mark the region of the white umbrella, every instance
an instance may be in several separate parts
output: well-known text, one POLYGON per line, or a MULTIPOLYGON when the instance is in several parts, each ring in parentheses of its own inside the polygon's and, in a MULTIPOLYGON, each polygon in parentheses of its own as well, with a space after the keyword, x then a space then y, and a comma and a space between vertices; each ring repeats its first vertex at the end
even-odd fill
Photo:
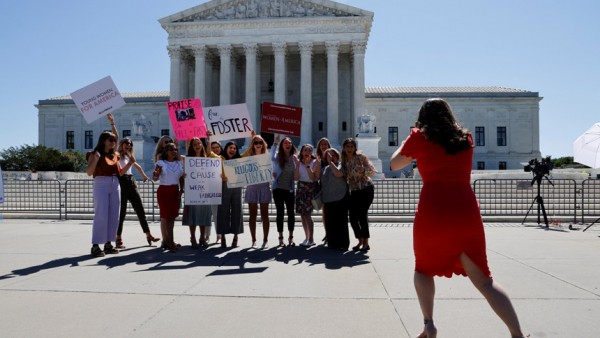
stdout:
POLYGON ((600 123, 597 123, 588 130, 574 142, 573 146, 574 154, 574 162, 577 162, 586 165, 595 169, 600 168, 600 123))

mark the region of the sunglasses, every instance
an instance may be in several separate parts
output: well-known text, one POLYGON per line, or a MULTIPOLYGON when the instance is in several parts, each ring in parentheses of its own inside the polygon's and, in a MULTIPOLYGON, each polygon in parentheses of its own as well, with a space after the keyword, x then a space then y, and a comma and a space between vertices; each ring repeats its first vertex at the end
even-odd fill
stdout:
POLYGON ((109 138, 108 141, 111 142, 116 142, 116 139, 112 138, 109 138))
POLYGON ((170 151, 172 151, 176 152, 179 150, 175 148, 174 149, 170 149, 170 151))
POLYGON ((257 145, 261 145, 264 143, 261 141, 254 141, 254 143, 252 144, 257 145))
POLYGON ((167 140, 163 143, 168 144, 173 143, 173 141, 171 140, 167 140))
POLYGON ((124 144, 129 145, 131 146, 132 144, 132 142, 124 142, 124 144))

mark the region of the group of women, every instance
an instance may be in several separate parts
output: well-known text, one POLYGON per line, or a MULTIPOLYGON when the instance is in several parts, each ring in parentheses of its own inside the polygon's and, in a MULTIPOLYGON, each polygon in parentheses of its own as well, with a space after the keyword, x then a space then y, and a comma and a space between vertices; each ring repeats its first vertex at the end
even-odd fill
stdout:
MULTIPOLYGON (((424 318, 424 328, 418 338, 436 338, 437 330, 433 320, 433 311, 435 291, 434 276, 452 277, 453 274, 467 276, 506 325, 512 337, 524 337, 516 312, 506 292, 492 277, 487 263, 485 235, 477 200, 470 185, 473 151, 472 134, 458 124, 448 103, 441 99, 429 99, 421 107, 415 127, 390 160, 391 170, 399 170, 416 159, 424 182, 415 218, 413 237, 415 260, 414 284, 424 318)), ((341 154, 324 138, 318 142, 315 153, 311 145, 303 144, 299 153, 290 138, 277 136, 269 152, 274 167, 272 186, 267 183, 247 187, 244 200, 249 206, 252 247, 257 248, 256 225, 259 206, 263 225, 262 248, 267 248, 269 231, 268 206, 274 199, 277 211, 276 220, 280 246, 284 246, 284 219, 287 211, 288 246, 294 246, 295 213, 300 214, 305 235, 301 246, 314 246, 313 200, 321 199, 323 204, 323 221, 329 248, 345 250, 349 249, 348 217, 358 243, 352 250, 369 250, 368 210, 375 196, 372 178, 376 171, 369 159, 358 151, 356 141, 350 138, 343 141, 341 154)), ((94 175, 94 202, 95 212, 91 253, 95 256, 118 253, 118 247, 124 248, 121 235, 124 212, 119 215, 129 199, 137 213, 149 244, 158 240, 149 231, 135 182, 131 177, 131 166, 136 166, 131 140, 125 139, 117 146, 118 136, 113 119, 109 113, 112 131, 102 133, 95 149, 88 153, 88 175, 94 175), (110 245, 114 240, 117 247, 110 245)), ((173 240, 174 219, 178 216, 183 192, 184 167, 176 144, 167 135, 159 140, 155 154, 156 167, 152 180, 161 180, 157 194, 161 217, 162 247, 174 253, 180 245, 173 240)), ((222 247, 227 247, 225 235, 233 234, 232 246, 237 246, 239 234, 243 233, 241 188, 227 188, 227 178, 223 172, 222 204, 216 207, 216 224, 222 247)), ((268 146, 262 137, 253 133, 248 150, 240 156, 237 144, 231 140, 223 149, 214 141, 207 152, 199 138, 187 142, 187 156, 219 156, 224 160, 265 154, 268 146)), ((200 225, 200 245, 207 246, 209 233, 206 229, 215 210, 210 207, 185 206, 182 224, 190 227, 192 247, 198 247, 194 229, 200 225)))

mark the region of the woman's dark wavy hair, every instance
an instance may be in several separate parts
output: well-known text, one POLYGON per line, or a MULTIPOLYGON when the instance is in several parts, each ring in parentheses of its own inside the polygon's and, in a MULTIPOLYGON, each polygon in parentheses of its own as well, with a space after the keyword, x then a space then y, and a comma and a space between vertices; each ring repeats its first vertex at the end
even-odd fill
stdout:
POLYGON ((230 160, 234 159, 241 158, 241 156, 239 153, 239 148, 236 142, 234 141, 229 141, 223 148, 221 154, 226 160, 230 160), (229 158, 227 151, 228 147, 232 145, 235 145, 236 149, 236 152, 233 157, 229 158))
POLYGON ((415 127, 421 130, 427 139, 439 144, 445 149, 447 154, 454 155, 460 152, 475 147, 469 143, 470 130, 463 128, 455 119, 450 106, 444 99, 434 98, 426 101, 419 110, 418 119, 415 123, 415 127))
POLYGON ((298 151, 296 147, 293 143, 290 137, 285 137, 280 141, 278 149, 278 163, 281 169, 284 169, 287 161, 283 147, 283 143, 286 139, 287 140, 292 144, 292 147, 290 151, 290 157, 295 155, 299 152, 298 151))
POLYGON ((116 140, 116 136, 111 132, 107 131, 104 131, 100 136, 97 144, 93 151, 97 151, 101 156, 103 156, 107 154, 112 157, 113 155, 114 157, 115 152, 114 148, 110 148, 109 152, 105 154, 104 148, 105 150, 105 146, 104 144, 106 140, 112 138, 116 140))

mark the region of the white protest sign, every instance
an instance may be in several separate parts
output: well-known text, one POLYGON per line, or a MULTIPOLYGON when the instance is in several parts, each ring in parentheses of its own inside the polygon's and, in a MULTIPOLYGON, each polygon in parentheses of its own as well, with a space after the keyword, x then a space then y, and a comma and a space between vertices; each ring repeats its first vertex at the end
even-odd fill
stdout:
POLYGON ((207 129, 212 132, 211 141, 217 141, 250 137, 250 136, 253 129, 246 103, 241 104, 203 108, 204 115, 207 129))
POLYGON ((270 154, 263 154, 226 161, 223 162, 223 167, 228 180, 227 183, 228 188, 234 188, 247 186, 272 181, 273 168, 270 154))
POLYGON ((84 116, 84 118, 88 124, 113 111, 125 105, 125 102, 110 76, 108 76, 102 79, 76 91, 70 94, 76 106, 84 116))
POLYGON ((2 174, 2 170, 0 167, 0 204, 4 203, 4 194, 3 183, 2 174))
POLYGON ((217 205, 221 204, 222 188, 222 181, 221 177, 222 171, 220 158, 200 157, 195 157, 187 156, 185 159, 185 167, 186 179, 185 177, 184 200, 186 205, 217 205))

